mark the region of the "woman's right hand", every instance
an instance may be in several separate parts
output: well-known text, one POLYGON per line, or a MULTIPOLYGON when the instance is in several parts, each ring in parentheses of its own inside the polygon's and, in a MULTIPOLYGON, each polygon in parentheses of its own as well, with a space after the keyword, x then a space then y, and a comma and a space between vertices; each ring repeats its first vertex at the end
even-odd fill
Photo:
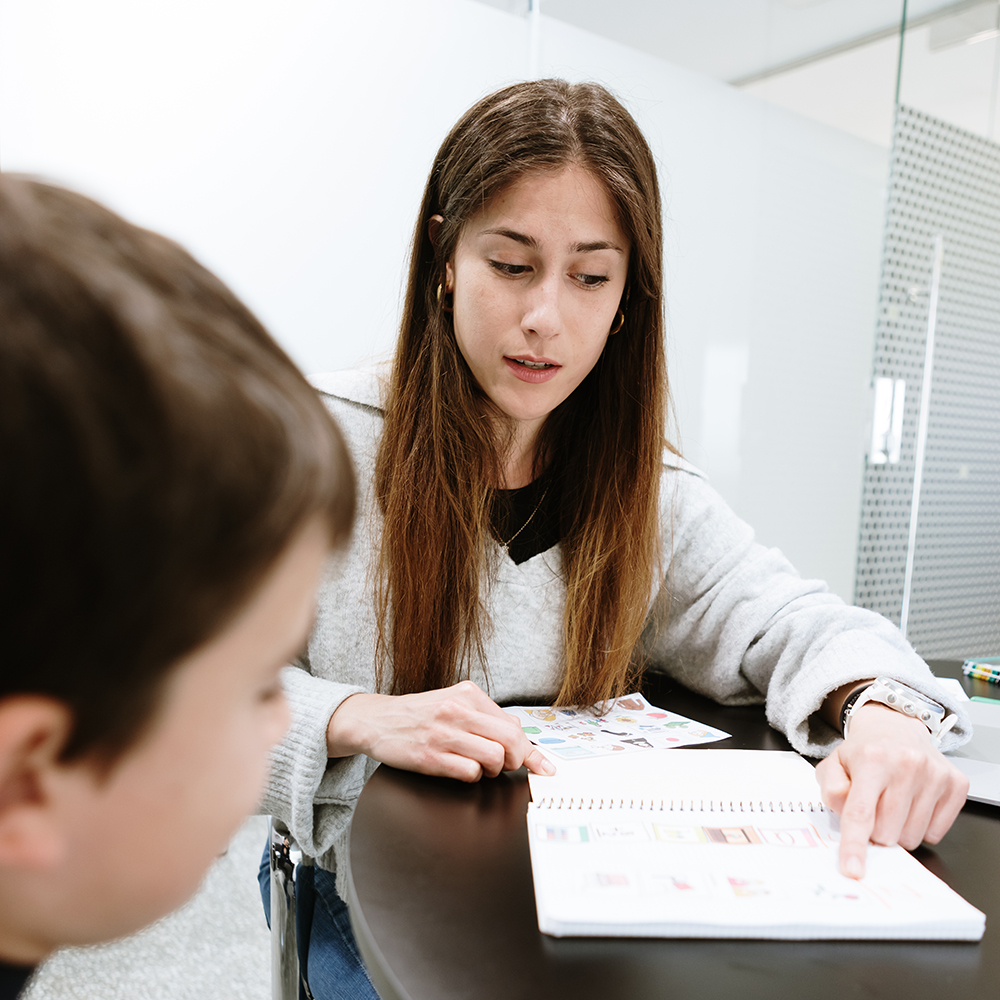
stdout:
POLYGON ((554 774, 555 768, 527 739, 517 719, 501 710, 474 682, 464 681, 447 688, 399 696, 358 693, 347 698, 332 715, 327 730, 328 755, 332 758, 362 753, 395 767, 472 782, 523 766, 538 774, 554 774))

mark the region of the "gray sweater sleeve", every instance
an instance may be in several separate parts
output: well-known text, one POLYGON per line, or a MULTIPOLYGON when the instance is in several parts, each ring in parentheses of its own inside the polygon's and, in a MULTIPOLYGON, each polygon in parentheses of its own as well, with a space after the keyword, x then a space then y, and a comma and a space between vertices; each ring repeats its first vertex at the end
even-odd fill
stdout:
POLYGON ((819 717, 818 710, 829 693, 845 683, 885 674, 920 690, 959 714, 958 726, 946 737, 943 749, 950 749, 968 739, 972 729, 960 703, 941 688, 895 626, 874 612, 846 605, 819 581, 802 579, 780 551, 756 544, 752 529, 741 521, 698 473, 680 461, 663 476, 663 495, 666 579, 655 600, 643 643, 652 668, 664 670, 691 689, 725 704, 737 705, 765 701, 769 724, 786 734, 797 751, 814 756, 826 756, 841 736, 819 717))
POLYGON ((326 750, 326 729, 332 714, 346 698, 365 689, 321 678, 307 672, 308 664, 285 667, 281 680, 291 712, 291 725, 285 737, 272 753, 270 780, 260 810, 282 818, 306 854, 315 857, 325 854, 346 830, 360 792, 374 768, 374 763, 362 755, 330 760, 326 750))

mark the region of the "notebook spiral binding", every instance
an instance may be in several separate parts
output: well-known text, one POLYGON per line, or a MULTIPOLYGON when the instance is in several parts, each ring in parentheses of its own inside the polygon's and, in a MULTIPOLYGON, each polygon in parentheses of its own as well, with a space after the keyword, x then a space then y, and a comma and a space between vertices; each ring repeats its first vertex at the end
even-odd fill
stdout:
POLYGON ((718 800, 668 799, 582 798, 545 797, 538 800, 536 807, 540 809, 599 810, 630 809, 667 812, 772 813, 786 813, 825 812, 829 811, 822 802, 723 801, 718 800))

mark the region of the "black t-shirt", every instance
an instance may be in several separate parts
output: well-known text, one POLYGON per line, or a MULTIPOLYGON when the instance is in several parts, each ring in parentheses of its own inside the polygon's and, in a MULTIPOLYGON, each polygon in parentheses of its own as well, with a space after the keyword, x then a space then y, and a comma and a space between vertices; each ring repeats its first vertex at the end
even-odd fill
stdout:
POLYGON ((547 472, 531 483, 521 488, 506 490, 495 490, 492 517, 493 533, 500 543, 506 546, 510 557, 516 564, 520 564, 557 544, 562 538, 559 514, 559 480, 553 472, 547 472))
POLYGON ((0 961, 0 1000, 16 1000, 29 979, 35 970, 34 966, 22 966, 10 965, 0 961))

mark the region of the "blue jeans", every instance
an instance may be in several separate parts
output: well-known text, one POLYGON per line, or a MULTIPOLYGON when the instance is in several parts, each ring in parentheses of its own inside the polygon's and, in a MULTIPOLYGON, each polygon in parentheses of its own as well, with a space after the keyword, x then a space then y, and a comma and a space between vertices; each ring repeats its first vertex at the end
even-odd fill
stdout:
MULTIPOLYGON (((350 923, 346 904, 337 893, 333 874, 317 866, 299 866, 296 871, 296 929, 301 972, 315 1000, 380 1000, 359 954, 350 923)), ((265 916, 270 928, 270 869, 268 848, 266 844, 258 875, 265 916)), ((307 1000, 300 982, 299 1000, 307 1000)))

